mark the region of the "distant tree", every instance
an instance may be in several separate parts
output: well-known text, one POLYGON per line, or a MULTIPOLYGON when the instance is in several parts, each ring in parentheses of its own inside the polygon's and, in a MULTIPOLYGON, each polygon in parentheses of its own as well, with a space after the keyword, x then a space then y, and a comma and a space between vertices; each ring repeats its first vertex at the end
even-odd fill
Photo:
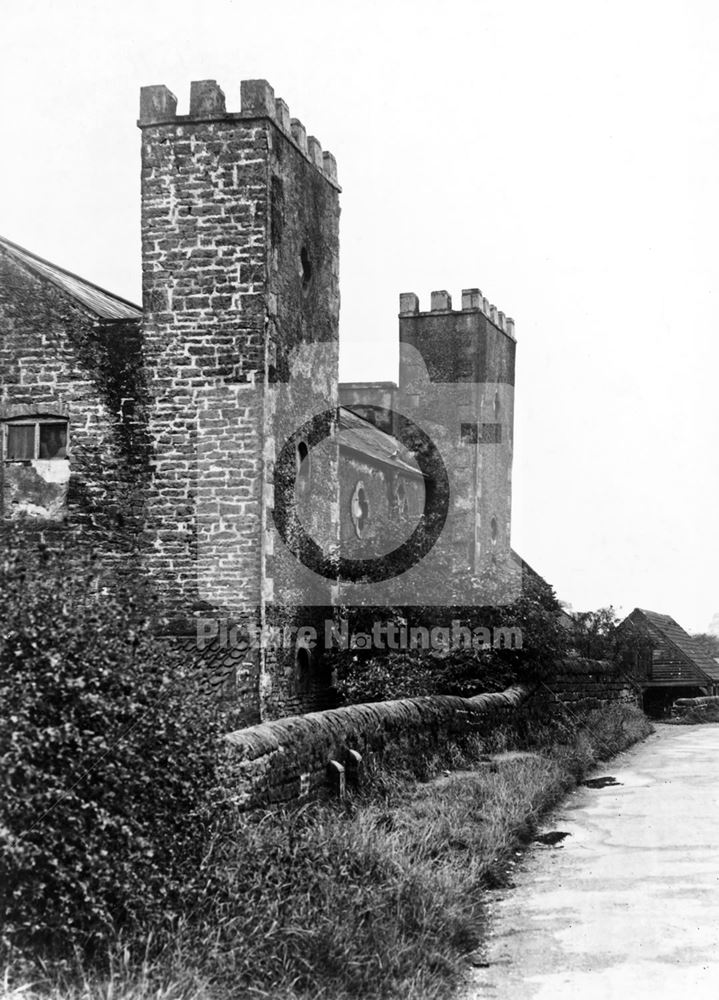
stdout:
POLYGON ((613 605, 592 611, 582 612, 574 612, 572 616, 574 624, 571 633, 571 643, 579 655, 591 659, 611 659, 614 653, 615 633, 619 620, 613 605))
POLYGON ((705 653, 711 657, 719 657, 719 637, 710 633, 696 633, 691 636, 705 653))

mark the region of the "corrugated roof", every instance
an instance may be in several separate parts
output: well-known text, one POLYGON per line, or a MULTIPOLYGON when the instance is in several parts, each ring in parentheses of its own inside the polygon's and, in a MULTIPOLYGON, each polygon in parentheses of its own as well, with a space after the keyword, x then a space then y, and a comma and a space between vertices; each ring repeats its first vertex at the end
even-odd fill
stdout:
POLYGON ((58 266, 51 263, 6 239, 0 237, 0 249, 6 252, 40 277, 50 281, 99 317, 110 320, 141 320, 142 312, 140 307, 58 266))
POLYGON ((705 653, 686 631, 670 616, 639 608, 635 609, 676 648, 696 666, 701 672, 712 680, 719 682, 719 663, 715 662, 714 658, 705 653))
POLYGON ((359 453, 370 459, 419 479, 425 479, 417 465, 401 457, 404 447, 397 439, 386 433, 370 422, 361 417, 346 407, 340 406, 339 411, 340 449, 345 449, 359 453))

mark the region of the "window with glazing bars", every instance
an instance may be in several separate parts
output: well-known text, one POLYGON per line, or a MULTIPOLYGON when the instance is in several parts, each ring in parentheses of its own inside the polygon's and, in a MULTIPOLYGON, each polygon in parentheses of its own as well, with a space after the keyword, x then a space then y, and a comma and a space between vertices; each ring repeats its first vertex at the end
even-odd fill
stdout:
POLYGON ((6 421, 3 430, 3 454, 6 462, 18 462, 39 459, 62 459, 67 457, 67 420, 53 417, 42 417, 40 418, 26 418, 6 421))

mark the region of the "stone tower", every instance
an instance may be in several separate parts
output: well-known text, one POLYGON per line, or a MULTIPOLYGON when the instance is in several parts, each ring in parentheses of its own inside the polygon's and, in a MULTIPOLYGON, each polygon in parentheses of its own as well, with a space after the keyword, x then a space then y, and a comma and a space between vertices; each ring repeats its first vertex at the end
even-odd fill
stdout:
POLYGON ((410 402, 427 426, 448 470, 451 491, 444 543, 451 550, 451 561, 458 580, 465 574, 478 578, 505 565, 504 593, 495 595, 502 603, 516 596, 517 577, 511 562, 510 532, 511 522, 511 483, 513 436, 513 404, 516 344, 513 321, 488 302, 477 288, 462 290, 461 309, 453 309, 450 295, 445 291, 432 292, 429 311, 421 311, 418 297, 413 293, 400 295, 400 397, 410 402))
MULTIPOLYGON (((338 326, 339 190, 334 157, 293 117, 265 80, 241 81, 241 111, 227 112, 223 92, 213 80, 191 84, 189 114, 177 114, 177 98, 164 86, 142 87, 139 126, 142 132, 142 253, 145 362, 150 388, 149 430, 154 450, 147 533, 148 568, 158 588, 170 633, 195 638, 197 616, 225 618, 261 629, 273 620, 273 606, 280 602, 274 580, 272 535, 274 463, 280 445, 273 422, 278 397, 303 399, 312 392, 329 407, 336 405, 338 326)), ((288 666, 279 653, 264 648, 236 652, 225 674, 247 720, 312 707, 312 684, 293 676, 295 650, 285 651, 288 666)), ((327 481, 328 503, 336 485, 327 481)))

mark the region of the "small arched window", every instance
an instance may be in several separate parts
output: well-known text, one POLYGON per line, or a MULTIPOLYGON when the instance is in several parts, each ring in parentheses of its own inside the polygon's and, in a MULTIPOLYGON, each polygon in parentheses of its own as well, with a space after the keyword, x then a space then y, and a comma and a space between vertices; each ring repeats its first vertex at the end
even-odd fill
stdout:
POLYGON ((350 510, 351 518, 358 538, 362 538, 369 519, 369 503, 364 485, 360 480, 356 485, 351 499, 350 510))
POLYGON ((492 517, 490 527, 492 544, 496 544, 498 540, 499 534, 499 529, 498 522, 496 517, 492 517))
POLYGON ((306 647, 301 645, 296 648, 295 657, 295 664, 298 690, 303 693, 307 693, 311 685, 311 651, 306 647))
POLYGON ((296 480, 298 489, 305 491, 309 485, 311 473, 311 459, 308 446, 305 441, 300 441, 297 446, 296 453, 296 480))

